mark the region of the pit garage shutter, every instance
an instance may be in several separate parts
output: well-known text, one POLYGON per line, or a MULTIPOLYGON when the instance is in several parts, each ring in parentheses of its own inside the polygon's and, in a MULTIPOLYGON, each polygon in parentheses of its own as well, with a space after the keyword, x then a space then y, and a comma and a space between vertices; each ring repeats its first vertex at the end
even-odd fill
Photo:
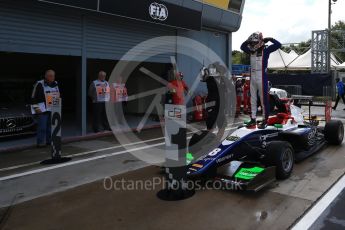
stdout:
POLYGON ((86 18, 86 42, 87 56, 90 58, 97 58, 117 60, 123 57, 124 54, 137 45, 150 39, 157 39, 159 44, 160 40, 169 44, 165 46, 160 46, 145 50, 147 48, 139 49, 135 49, 135 55, 138 59, 151 56, 154 52, 161 53, 160 55, 151 57, 148 61, 153 62, 160 62, 165 63, 170 62, 170 57, 175 56, 176 50, 176 38, 162 38, 162 36, 176 36, 176 30, 172 28, 159 25, 126 19, 113 16, 103 15, 96 15, 98 16, 91 15, 86 18))
MULTIPOLYGON (((84 48, 88 58, 119 60, 122 56, 136 45, 149 39, 165 36, 176 36, 176 31, 174 28, 128 19, 61 6, 40 2, 36 0, 18 0, 14 1, 6 0, 0 0, 0 51, 7 52, 35 53, 44 54, 81 56, 84 48)), ((139 60, 141 52, 144 56, 151 55, 154 50, 163 54, 151 58, 147 61, 165 63, 170 61, 170 56, 175 56, 176 50, 176 39, 165 39, 170 45, 162 47, 155 47, 147 51, 137 50, 139 60)))
POLYGON ((65 55, 80 56, 82 40, 81 14, 77 11, 40 3, 36 1, 20 0, 13 1, 7 0, 2 0, 0 3, 0 51, 11 52, 48 54, 65 55))

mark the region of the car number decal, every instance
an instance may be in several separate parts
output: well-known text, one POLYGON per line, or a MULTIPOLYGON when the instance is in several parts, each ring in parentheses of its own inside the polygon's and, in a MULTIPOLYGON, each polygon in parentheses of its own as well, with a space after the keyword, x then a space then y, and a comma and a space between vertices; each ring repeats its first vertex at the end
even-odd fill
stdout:
POLYGON ((208 154, 208 156, 211 156, 212 157, 217 155, 221 150, 220 148, 217 148, 215 149, 208 154))

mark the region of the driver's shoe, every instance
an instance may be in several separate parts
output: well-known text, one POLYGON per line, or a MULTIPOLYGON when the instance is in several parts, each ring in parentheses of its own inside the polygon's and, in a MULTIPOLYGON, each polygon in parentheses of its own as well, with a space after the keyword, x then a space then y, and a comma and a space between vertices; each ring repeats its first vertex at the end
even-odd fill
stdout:
POLYGON ((267 120, 266 119, 264 120, 258 124, 258 129, 265 129, 267 126, 267 120))
POLYGON ((254 119, 252 118, 246 125, 246 127, 251 127, 256 126, 256 119, 254 119))

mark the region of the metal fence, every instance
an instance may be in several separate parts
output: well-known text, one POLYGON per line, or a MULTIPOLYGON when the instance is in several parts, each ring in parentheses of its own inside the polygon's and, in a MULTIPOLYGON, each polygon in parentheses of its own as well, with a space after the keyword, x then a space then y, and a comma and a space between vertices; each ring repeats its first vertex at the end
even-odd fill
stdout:
POLYGON ((331 86, 323 86, 323 96, 325 96, 329 97, 334 98, 333 91, 333 87, 331 86))

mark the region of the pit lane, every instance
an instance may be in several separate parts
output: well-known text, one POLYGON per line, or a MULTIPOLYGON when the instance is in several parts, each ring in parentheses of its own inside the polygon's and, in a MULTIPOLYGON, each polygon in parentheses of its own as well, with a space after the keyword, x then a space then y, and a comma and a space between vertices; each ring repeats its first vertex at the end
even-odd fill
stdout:
MULTIPOLYGON (((102 178, 113 175, 112 180, 140 181, 151 180, 155 177, 162 177, 160 167, 149 166, 127 153, 125 149, 116 146, 116 141, 105 138, 92 142, 71 144, 65 147, 65 151, 70 154, 91 153, 77 156, 74 160, 82 163, 68 165, 63 167, 48 169, 37 164, 1 171, 0 186, 0 201, 2 222, 0 226, 6 229, 52 229, 52 227, 59 229, 186 229, 194 228, 205 229, 285 229, 291 226, 344 174, 345 152, 344 144, 340 146, 330 146, 309 158, 295 165, 294 172, 288 180, 275 182, 266 189, 258 193, 249 193, 214 190, 205 190, 197 191, 196 195, 190 199, 178 202, 164 202, 156 199, 156 193, 160 190, 159 186, 151 190, 125 190, 105 189, 102 178), (87 160, 93 157, 100 157, 94 160, 87 160)), ((143 134, 143 140, 153 146, 161 144, 161 133, 155 129, 143 134)), ((2 165, 3 169, 31 163, 32 158, 14 162, 2 165)), ((135 148, 143 147, 141 142, 130 147, 135 148)))

